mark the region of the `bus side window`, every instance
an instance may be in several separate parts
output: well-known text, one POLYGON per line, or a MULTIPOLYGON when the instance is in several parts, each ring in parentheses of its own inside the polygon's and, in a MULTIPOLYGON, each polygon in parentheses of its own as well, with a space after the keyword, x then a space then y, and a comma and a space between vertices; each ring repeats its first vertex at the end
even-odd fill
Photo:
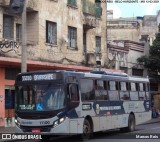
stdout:
POLYGON ((96 100, 108 100, 108 97, 107 90, 105 90, 106 81, 102 80, 95 80, 95 94, 96 100))
POLYGON ((146 99, 145 94, 145 83, 139 83, 139 99, 141 100, 145 100, 146 99))
POLYGON ((70 84, 69 87, 69 91, 70 99, 72 102, 79 101, 78 90, 78 88, 76 84, 70 84))
POLYGON ((86 101, 93 100, 95 99, 94 86, 94 81, 91 79, 83 78, 85 79, 81 79, 80 82, 81 89, 80 87, 81 93, 81 97, 82 101, 86 101))
POLYGON ((116 89, 116 83, 117 85, 116 81, 110 81, 108 82, 109 84, 108 88, 109 87, 108 93, 109 97, 109 98, 111 101, 115 101, 119 100, 119 93, 117 89, 116 91, 117 87, 116 89))
POLYGON ((146 86, 146 99, 149 100, 150 99, 150 95, 149 90, 150 92, 149 83, 148 83, 144 85, 146 86))
POLYGON ((130 82, 126 82, 126 87, 129 92, 131 89, 131 87, 130 82))
POLYGON ((139 100, 138 89, 137 91, 138 88, 135 82, 131 82, 130 85, 131 83, 131 87, 130 96, 131 100, 139 100))
POLYGON ((121 82, 119 83, 120 89, 120 99, 123 100, 130 100, 129 93, 127 89, 127 82, 121 82))

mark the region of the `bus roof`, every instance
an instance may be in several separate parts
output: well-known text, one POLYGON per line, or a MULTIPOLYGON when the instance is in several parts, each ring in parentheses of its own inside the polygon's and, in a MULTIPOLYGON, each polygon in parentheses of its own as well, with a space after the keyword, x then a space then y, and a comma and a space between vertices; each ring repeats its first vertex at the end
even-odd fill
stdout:
POLYGON ((39 71, 34 71, 22 73, 17 74, 21 76, 22 75, 38 74, 46 73, 44 74, 49 73, 60 72, 67 73, 69 75, 81 75, 79 76, 83 77, 100 78, 98 79, 103 78, 108 78, 112 79, 110 78, 121 80, 121 79, 125 80, 134 81, 140 81, 149 82, 149 79, 148 78, 132 77, 128 76, 128 74, 122 72, 118 72, 104 71, 94 71, 96 70, 89 72, 79 72, 72 70, 74 71, 68 70, 37 70, 39 71))

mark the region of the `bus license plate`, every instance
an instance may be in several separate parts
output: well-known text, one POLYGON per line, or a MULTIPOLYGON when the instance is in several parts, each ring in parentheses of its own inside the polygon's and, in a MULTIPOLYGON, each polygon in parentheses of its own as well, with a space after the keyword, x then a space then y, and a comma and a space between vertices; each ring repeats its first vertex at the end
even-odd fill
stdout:
POLYGON ((33 131, 31 132, 36 133, 40 133, 40 129, 39 128, 35 128, 31 130, 33 131))

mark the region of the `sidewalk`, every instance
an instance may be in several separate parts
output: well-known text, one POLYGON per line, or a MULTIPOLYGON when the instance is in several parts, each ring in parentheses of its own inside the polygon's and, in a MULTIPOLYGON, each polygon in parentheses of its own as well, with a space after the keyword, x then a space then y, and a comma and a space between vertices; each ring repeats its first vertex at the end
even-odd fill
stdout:
POLYGON ((156 123, 160 122, 160 117, 156 117, 158 118, 153 118, 150 120, 142 124, 142 125, 145 124, 156 123))

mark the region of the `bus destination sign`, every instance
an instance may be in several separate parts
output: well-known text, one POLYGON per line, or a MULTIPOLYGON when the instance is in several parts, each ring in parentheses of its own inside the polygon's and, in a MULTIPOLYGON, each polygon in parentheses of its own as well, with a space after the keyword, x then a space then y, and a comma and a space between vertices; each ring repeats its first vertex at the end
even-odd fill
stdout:
POLYGON ((57 78, 56 74, 57 75, 58 74, 48 73, 46 74, 38 74, 30 75, 26 75, 22 76, 22 81, 35 81, 48 80, 56 80, 57 78))

